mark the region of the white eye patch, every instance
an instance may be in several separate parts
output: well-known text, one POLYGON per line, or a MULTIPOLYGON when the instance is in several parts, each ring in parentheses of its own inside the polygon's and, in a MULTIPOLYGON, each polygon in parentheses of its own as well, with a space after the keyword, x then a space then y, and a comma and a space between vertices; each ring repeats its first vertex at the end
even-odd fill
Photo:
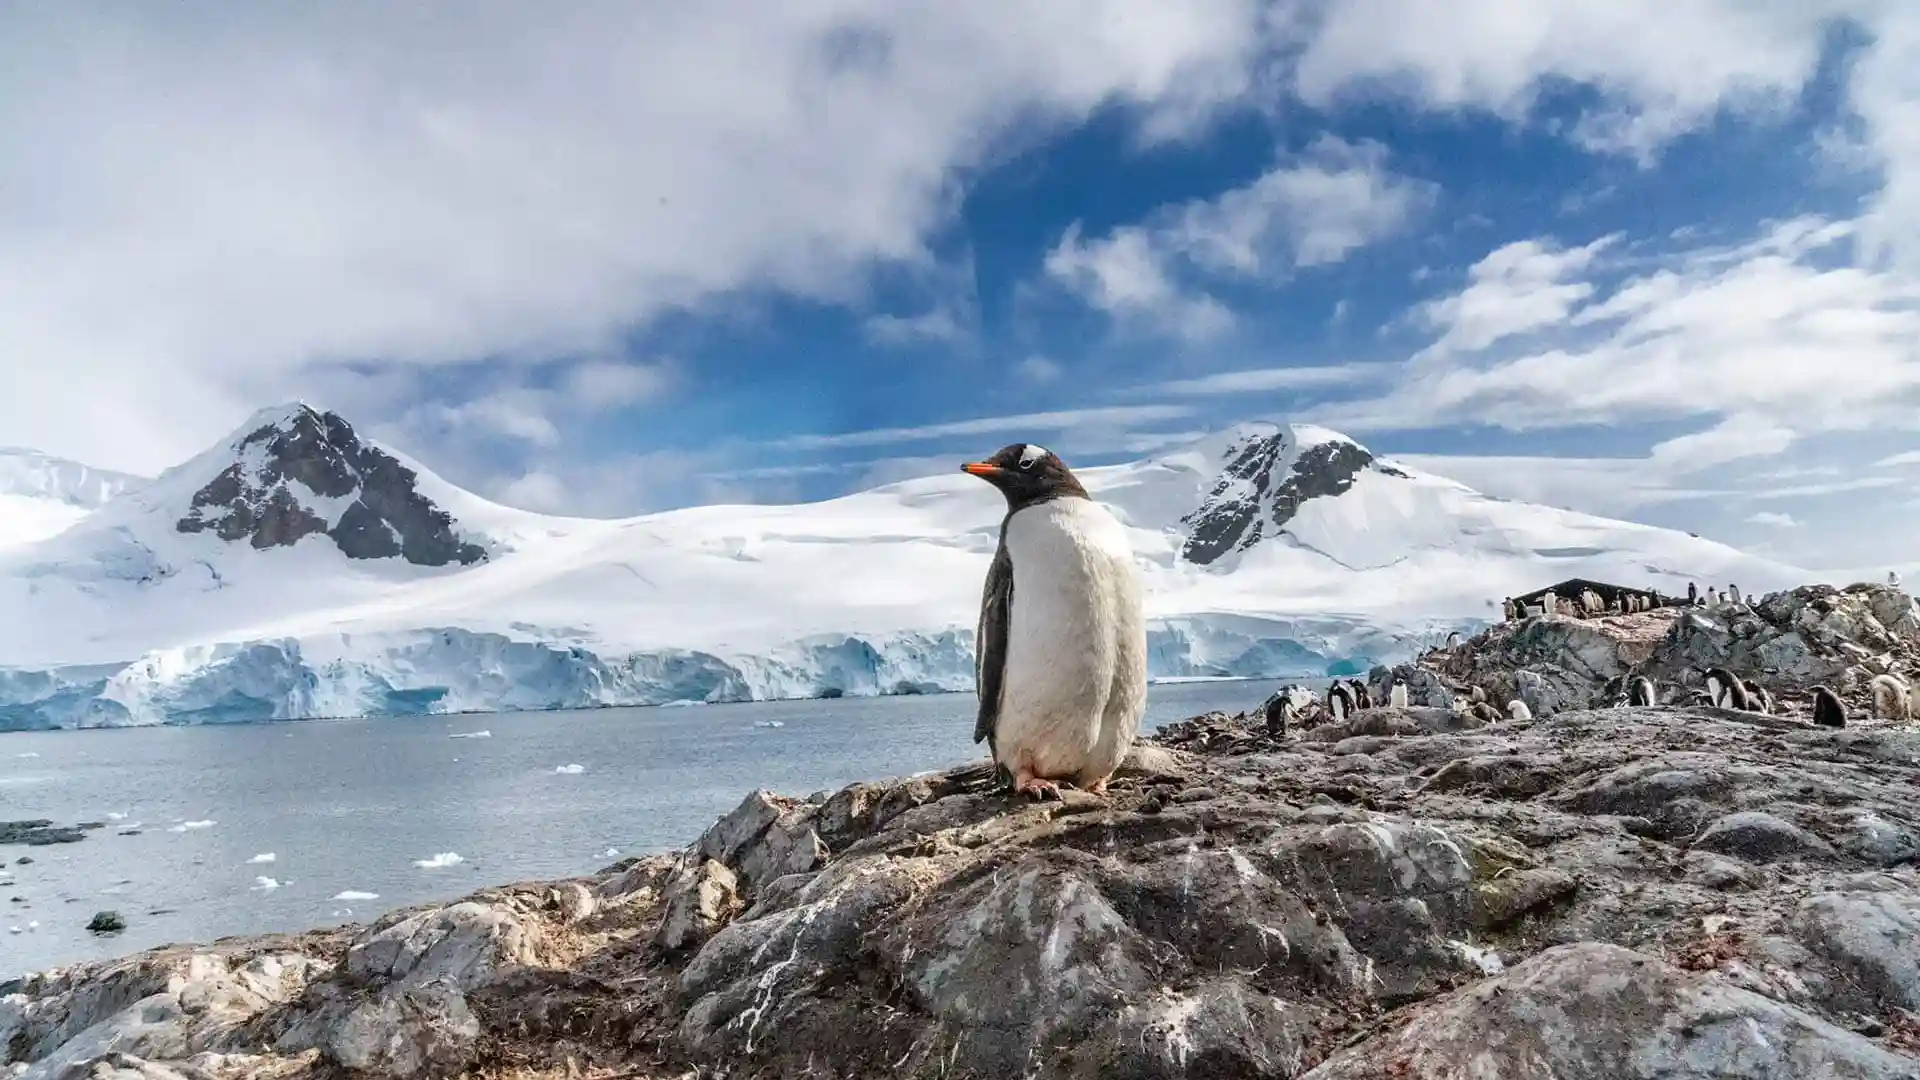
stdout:
POLYGON ((1033 444, 1026 444, 1018 463, 1020 468, 1029 469, 1038 461, 1046 456, 1049 452, 1045 447, 1033 444))

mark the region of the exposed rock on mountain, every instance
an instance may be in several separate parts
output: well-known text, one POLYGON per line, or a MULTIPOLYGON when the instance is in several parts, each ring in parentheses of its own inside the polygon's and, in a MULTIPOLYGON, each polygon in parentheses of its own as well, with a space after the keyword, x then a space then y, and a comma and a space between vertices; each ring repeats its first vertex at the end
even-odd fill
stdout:
POLYGON ((348 422, 335 413, 296 406, 245 435, 232 446, 237 458, 191 497, 190 509, 175 525, 182 534, 210 531, 227 541, 245 540, 256 549, 287 546, 316 533, 325 533, 345 555, 362 560, 397 556, 417 565, 471 564, 486 559, 484 548, 457 538, 451 516, 415 489, 416 474, 387 453, 360 440, 348 422))
POLYGON ((1303 426, 1269 427, 1245 424, 1227 446, 1218 480, 1197 508, 1180 520, 1189 532, 1181 553, 1186 562, 1209 565, 1230 552, 1248 550, 1266 536, 1279 535, 1307 500, 1344 494, 1363 470, 1373 467, 1390 476, 1406 475, 1378 463, 1366 448, 1330 431, 1303 426))
POLYGON ((1483 724, 1439 708, 1371 709, 1297 739, 1270 737, 1258 719, 1215 714, 1175 726, 1140 748, 1106 800, 1068 790, 1064 801, 1030 804, 987 789, 981 768, 848 787, 803 801, 757 791, 682 852, 623 862, 587 879, 487 890, 457 904, 396 913, 368 927, 168 949, 0 986, 0 1049, 33 1077, 318 1077, 344 1067, 366 1076, 667 1077, 1072 1077, 1545 1078, 1585 1080, 1819 1076, 1885 1080, 1920 1077, 1920 732, 1876 724, 1835 732, 1786 717, 1686 708, 1566 712, 1531 724, 1483 724))

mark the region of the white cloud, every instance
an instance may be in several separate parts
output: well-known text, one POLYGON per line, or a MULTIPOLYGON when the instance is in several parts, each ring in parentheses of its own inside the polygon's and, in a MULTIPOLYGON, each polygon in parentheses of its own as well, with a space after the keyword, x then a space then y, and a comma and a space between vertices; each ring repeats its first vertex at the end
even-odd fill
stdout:
POLYGON ((1525 240, 1507 244, 1489 254, 1469 269, 1467 286, 1460 292, 1423 305, 1419 313, 1425 322, 1443 332, 1427 352, 1432 354, 1483 349, 1504 338, 1564 323, 1573 309, 1592 295, 1595 287, 1587 281, 1565 279, 1585 272, 1599 253, 1618 238, 1610 235, 1578 248, 1563 249, 1550 239, 1525 240))
POLYGON ((1747 522, 1769 528, 1793 528, 1798 527, 1800 523, 1789 514, 1770 511, 1760 511, 1746 518, 1747 522))
POLYGON ((1874 468, 1895 468, 1916 465, 1920 465, 1920 451, 1908 451, 1885 457, 1873 463, 1874 468))
POLYGON ((0 148, 7 162, 7 205, 0 213, 0 354, 9 366, 0 424, 10 439, 111 466, 144 466, 192 453, 313 364, 349 360, 420 364, 602 353, 636 325, 738 290, 759 287, 831 302, 860 302, 871 265, 923 257, 925 237, 954 214, 953 176, 1002 144, 1119 102, 1144 105, 1167 136, 1244 93, 1262 44, 1256 0, 1062 0, 1039 7, 1003 0, 924 6, 828 0, 773 6, 738 0, 689 7, 587 0, 560 11, 501 2, 428 12, 387 6, 153 7, 6 6, 0 16, 0 148))
POLYGON ((559 430, 541 410, 539 395, 525 392, 507 392, 479 398, 458 404, 432 403, 418 406, 408 412, 401 423, 408 428, 437 434, 495 436, 524 441, 539 446, 551 446, 559 442, 559 430))
POLYGON ((1116 317, 1141 321, 1161 332, 1196 340, 1217 336, 1232 324, 1231 314, 1218 300, 1183 282, 1188 276, 1276 280, 1295 270, 1341 261, 1355 250, 1401 232, 1417 212, 1433 201, 1437 189, 1427 182, 1402 176, 1387 168, 1385 148, 1373 143, 1350 143, 1324 135, 1302 154, 1287 157, 1251 183, 1213 198, 1162 209, 1145 224, 1120 227, 1101 239, 1086 240, 1077 221, 1044 260, 1046 272, 1093 306, 1116 317))
POLYGON ((838 447, 877 446, 965 436, 1012 433, 1060 432, 1070 429, 1158 422, 1191 416, 1192 408, 1176 405, 1144 405, 1091 408, 988 417, 910 427, 882 428, 831 434, 798 435, 769 441, 763 445, 776 449, 813 450, 838 447))
POLYGON ((647 402, 664 393, 670 384, 670 370, 667 365, 604 361, 587 361, 575 365, 567 371, 561 390, 570 406, 589 412, 616 410, 647 402))
MULTIPOLYGON (((1920 388, 1920 282, 1892 270, 1863 269, 1836 261, 1850 233, 1846 224, 1803 219, 1778 224, 1753 243, 1685 252, 1602 290, 1596 285, 1591 301, 1564 317, 1564 332, 1543 336, 1529 352, 1460 353, 1411 368, 1390 395, 1348 406, 1355 430, 1382 430, 1468 422, 1522 430, 1679 417, 1742 417, 1746 436, 1770 427, 1796 433, 1911 425, 1911 398, 1920 388)), ((1535 333, 1551 324, 1541 317, 1535 333)))
POLYGON ((1400 365, 1385 363, 1353 363, 1342 365, 1283 367, 1228 371, 1200 377, 1156 383, 1140 388, 1139 393, 1160 396, 1225 396, 1285 390, 1307 390, 1349 386, 1388 378, 1400 365))
POLYGON ((1741 413, 1709 429, 1665 440, 1652 448, 1649 456, 1651 465, 1677 474, 1698 472, 1746 458, 1772 456, 1785 450, 1796 440, 1795 432, 1756 416, 1741 413))
POLYGON ((1809 2, 1756 4, 1745 0, 1705 0, 1677 5, 1657 0, 1550 0, 1518 5, 1502 0, 1463 0, 1442 5, 1416 0, 1343 0, 1324 9, 1324 18, 1296 24, 1307 40, 1294 77, 1297 88, 1310 103, 1324 105, 1348 97, 1389 89, 1433 109, 1482 108, 1515 122, 1528 120, 1541 96, 1557 79, 1598 89, 1599 100, 1569 133, 1584 146, 1645 156, 1678 134, 1694 129, 1727 106, 1747 112, 1787 107, 1815 69, 1820 56, 1822 22, 1833 13, 1857 10, 1885 13, 1894 4, 1809 2))
POLYGON ((1046 384, 1055 382, 1060 379, 1064 372, 1060 364, 1044 356, 1031 354, 1016 366, 1016 372, 1022 379, 1035 384, 1046 384))

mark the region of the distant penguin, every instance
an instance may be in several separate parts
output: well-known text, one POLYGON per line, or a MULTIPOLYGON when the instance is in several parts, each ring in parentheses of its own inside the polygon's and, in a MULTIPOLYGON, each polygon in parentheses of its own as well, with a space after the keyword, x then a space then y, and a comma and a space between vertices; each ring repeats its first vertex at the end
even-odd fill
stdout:
POLYGON ((1315 699, 1315 695, 1307 688, 1296 684, 1284 687, 1269 698, 1262 709, 1268 735, 1285 736, 1291 726, 1298 721, 1315 699))
POLYGON ((1757 683, 1751 680, 1741 680, 1748 700, 1748 711, 1766 714, 1772 714, 1772 699, 1770 693, 1757 683))
POLYGON ((1633 706, 1652 706, 1656 704, 1655 688, 1652 682, 1644 676, 1636 676, 1629 682, 1629 704, 1633 706))
POLYGON ((1740 680, 1724 668, 1717 667, 1708 669, 1705 676, 1709 695, 1714 707, 1748 712, 1748 703, 1745 689, 1740 680))
POLYGON ((1348 685, 1352 703, 1355 709, 1370 709, 1374 705, 1370 690, 1366 684, 1356 678, 1348 680, 1348 685))
POLYGON ((1726 593, 1729 602, 1736 603, 1740 602, 1743 594, 1739 589, 1737 585, 1730 584, 1726 593))
POLYGON ((1699 601, 1699 591, 1696 583, 1689 582, 1687 592, 1688 606, 1697 606, 1699 601))
POLYGON ((1559 598, 1556 593, 1549 591, 1541 596, 1541 606, 1544 615, 1559 615, 1559 598))
POLYGON ((995 486, 1008 502, 998 547, 987 573, 978 628, 976 743, 985 740, 996 763, 1013 776, 1013 791, 1035 797, 1059 796, 1059 780, 1100 795, 1137 735, 1147 699, 1147 654, 1142 585, 1126 530, 1108 509, 1095 501, 1059 458, 1039 445, 1015 443, 983 461, 965 463, 962 470, 995 486))
POLYGON ((1816 725, 1837 728, 1845 728, 1847 721, 1845 706, 1835 692, 1823 685, 1814 687, 1813 696, 1813 721, 1816 725))
POLYGON ((1455 648, 1460 644, 1462 636, 1458 630, 1450 631, 1445 641, 1445 648, 1451 650, 1455 648))
POLYGON ((1534 719, 1531 710, 1521 698, 1515 697, 1509 701, 1508 707, 1509 717, 1515 721, 1530 721, 1534 719))
POLYGON ((1408 693, 1406 685, 1403 681, 1396 680, 1392 685, 1389 694, 1389 706, 1398 709, 1404 709, 1408 707, 1408 693))
POLYGON ((1889 674, 1875 675, 1869 684, 1872 698, 1872 713, 1877 718, 1904 721, 1911 719, 1911 705, 1907 686, 1900 678, 1889 674))
POLYGON ((1503 719, 1499 711, 1485 701, 1472 701, 1470 708, 1470 714, 1485 723, 1496 723, 1503 719))
POLYGON ((1512 622, 1518 620, 1519 615, 1518 607, 1511 598, 1506 598, 1503 602, 1502 607, 1503 621, 1512 622))
POLYGON ((1469 692, 1470 700, 1475 703, 1483 703, 1487 700, 1484 690, 1478 685, 1474 685, 1469 692))
POLYGON ((1334 722, 1344 721, 1354 712, 1356 704, 1350 690, 1341 682, 1336 680, 1328 688, 1326 698, 1327 710, 1334 722))
POLYGON ((1896 588, 1901 585, 1901 578, 1897 572, 1890 570, 1887 575, 1887 584, 1896 588))

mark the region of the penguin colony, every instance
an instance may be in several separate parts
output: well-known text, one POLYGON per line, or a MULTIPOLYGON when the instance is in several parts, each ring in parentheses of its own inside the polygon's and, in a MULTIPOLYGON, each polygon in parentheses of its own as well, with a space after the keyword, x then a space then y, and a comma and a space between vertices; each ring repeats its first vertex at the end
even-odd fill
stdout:
POLYGON ((1094 501, 1062 461, 1044 447, 1026 443, 1007 445, 987 460, 965 463, 962 470, 995 486, 1008 504, 984 586, 977 632, 976 690, 980 699, 973 740, 987 742, 998 772, 1011 776, 1013 791, 1037 798, 1058 797, 1061 781, 1100 795, 1135 739, 1147 699, 1147 655, 1142 586, 1125 530, 1107 509, 1094 501))
POLYGON ((1609 601, 1592 588, 1583 588, 1577 595, 1562 597, 1550 590, 1540 595, 1538 604, 1524 604, 1511 597, 1504 598, 1501 607, 1503 621, 1510 622, 1545 615, 1555 615, 1586 619, 1611 615, 1641 613, 1665 606, 1670 602, 1656 593, 1624 592, 1616 599, 1609 601))

